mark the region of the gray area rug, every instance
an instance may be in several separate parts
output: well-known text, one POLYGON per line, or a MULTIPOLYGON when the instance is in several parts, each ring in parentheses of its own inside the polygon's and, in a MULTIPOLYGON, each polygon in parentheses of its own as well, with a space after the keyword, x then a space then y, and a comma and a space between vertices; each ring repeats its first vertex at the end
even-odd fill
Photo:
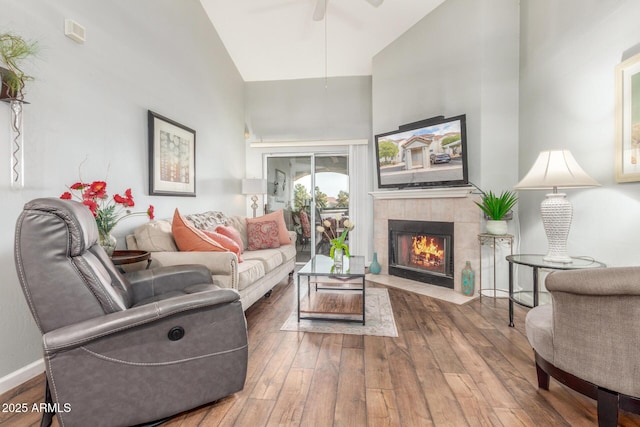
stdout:
POLYGON ((327 320, 305 320, 297 321, 297 311, 293 312, 280 329, 286 331, 295 331, 306 332, 363 335, 397 337, 398 335, 394 317, 387 289, 383 288, 366 288, 365 313, 366 324, 364 326, 360 323, 346 322, 327 320))

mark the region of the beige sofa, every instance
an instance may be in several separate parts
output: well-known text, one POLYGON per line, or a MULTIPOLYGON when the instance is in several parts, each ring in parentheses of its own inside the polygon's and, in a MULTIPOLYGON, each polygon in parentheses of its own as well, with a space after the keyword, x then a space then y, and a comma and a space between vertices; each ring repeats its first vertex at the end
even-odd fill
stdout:
MULTIPOLYGON (((138 227, 133 234, 127 235, 126 240, 128 250, 145 250, 151 253, 151 267, 190 264, 200 264, 206 266, 211 273, 215 283, 222 287, 235 289, 240 293, 243 310, 245 310, 271 291, 274 286, 288 277, 294 270, 296 257, 295 232, 289 232, 292 243, 278 248, 252 251, 245 250, 241 256, 243 262, 238 262, 238 257, 233 252, 182 252, 178 250, 171 232, 171 220, 155 220, 138 227)), ((247 246, 246 216, 225 216, 217 212, 208 212, 203 214, 196 214, 201 218, 193 223, 197 228, 205 229, 212 227, 217 223, 232 226, 240 233, 246 248, 247 246)))

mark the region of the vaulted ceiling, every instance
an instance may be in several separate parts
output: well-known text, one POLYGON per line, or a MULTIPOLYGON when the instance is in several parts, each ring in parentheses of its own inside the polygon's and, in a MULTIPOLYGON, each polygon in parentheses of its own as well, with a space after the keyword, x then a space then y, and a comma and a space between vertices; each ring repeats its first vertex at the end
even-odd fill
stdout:
POLYGON ((373 0, 200 0, 204 8, 245 81, 286 80, 293 79, 342 76, 371 75, 373 56, 397 38, 445 0, 386 0, 378 7, 372 6, 373 0), (317 2, 326 2, 325 19, 314 21, 314 12, 317 19, 317 2))

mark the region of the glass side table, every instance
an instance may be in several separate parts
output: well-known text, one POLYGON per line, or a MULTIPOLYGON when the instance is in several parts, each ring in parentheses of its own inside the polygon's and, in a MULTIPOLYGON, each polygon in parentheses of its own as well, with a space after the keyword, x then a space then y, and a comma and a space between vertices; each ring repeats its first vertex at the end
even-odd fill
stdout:
MULTIPOLYGON (((571 257, 573 263, 564 263, 548 262, 542 258, 546 255, 536 254, 516 254, 505 257, 509 264, 509 326, 514 328, 513 317, 513 302, 525 307, 532 308, 539 305, 541 296, 539 290, 539 269, 560 270, 572 270, 579 269, 602 268, 607 266, 603 263, 595 260, 589 257, 571 257), (514 264, 532 267, 533 271, 533 289, 530 291, 514 291, 513 278, 513 268, 514 264)), ((545 299, 544 304, 551 300, 545 299)))
MULTIPOLYGON (((510 234, 501 235, 497 235, 485 233, 477 234, 480 247, 480 257, 481 257, 479 273, 479 296, 481 301, 483 295, 482 276, 482 247, 487 244, 492 250, 492 254, 493 260, 492 264, 493 272, 493 293, 492 297, 497 297, 497 292, 509 292, 505 290, 496 288, 496 245, 508 244, 510 254, 513 255, 513 242, 514 236, 510 234)), ((491 289, 487 287, 487 291, 491 289)))

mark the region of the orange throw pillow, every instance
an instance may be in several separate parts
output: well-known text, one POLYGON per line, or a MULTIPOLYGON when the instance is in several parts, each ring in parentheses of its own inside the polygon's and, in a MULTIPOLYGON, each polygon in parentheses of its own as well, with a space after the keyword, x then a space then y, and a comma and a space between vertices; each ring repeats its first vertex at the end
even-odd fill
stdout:
POLYGON ((291 244, 290 236, 285 223, 283 210, 281 208, 280 210, 255 218, 247 218, 247 224, 255 223, 259 223, 267 221, 275 221, 278 227, 278 233, 279 241, 280 245, 286 245, 291 244))
POLYGON ((172 234, 177 246, 180 251, 209 251, 224 252, 228 250, 225 247, 209 238, 205 234, 188 223, 180 214, 176 207, 174 214, 172 225, 172 234))
POLYGON ((239 263, 243 262, 241 256, 241 252, 240 248, 236 242, 232 239, 220 233, 212 231, 206 231, 206 230, 202 232, 208 237, 215 242, 219 244, 229 251, 235 253, 238 259, 239 263))
POLYGON ((240 249, 240 253, 244 252, 244 246, 240 232, 233 227, 220 225, 215 228, 216 232, 225 236, 231 239, 236 242, 236 243, 240 249))

